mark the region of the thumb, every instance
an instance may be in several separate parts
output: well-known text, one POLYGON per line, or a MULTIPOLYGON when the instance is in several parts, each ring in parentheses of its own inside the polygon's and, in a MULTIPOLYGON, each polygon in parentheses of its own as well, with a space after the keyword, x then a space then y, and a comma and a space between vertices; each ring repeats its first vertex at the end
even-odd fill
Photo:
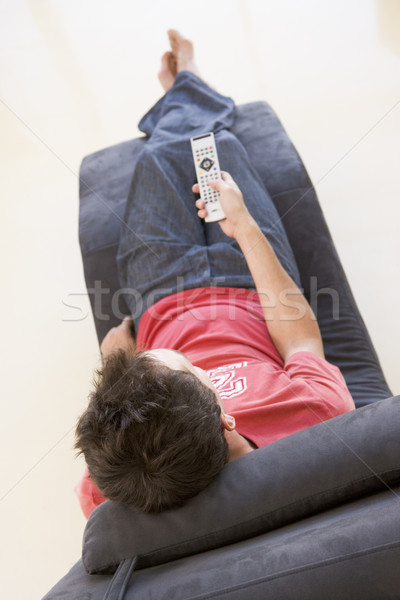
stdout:
POLYGON ((220 192, 226 187, 226 185, 222 180, 218 179, 219 180, 208 180, 207 183, 211 188, 220 192))

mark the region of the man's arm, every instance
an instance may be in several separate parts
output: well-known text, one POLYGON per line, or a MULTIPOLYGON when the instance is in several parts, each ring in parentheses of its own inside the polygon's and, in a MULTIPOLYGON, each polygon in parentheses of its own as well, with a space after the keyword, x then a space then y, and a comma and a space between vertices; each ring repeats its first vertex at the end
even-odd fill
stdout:
MULTIPOLYGON (((291 355, 302 350, 312 352, 324 358, 323 346, 318 324, 309 304, 297 286, 281 265, 272 247, 247 209, 240 190, 230 175, 224 172, 222 181, 210 181, 209 186, 220 191, 220 201, 227 218, 220 222, 221 229, 229 236, 236 239, 243 253, 254 280, 270 335, 274 344, 285 363, 291 355)), ((199 217, 203 217, 207 214, 202 199, 196 201, 199 217)), ((197 192, 196 185, 192 191, 197 192)))

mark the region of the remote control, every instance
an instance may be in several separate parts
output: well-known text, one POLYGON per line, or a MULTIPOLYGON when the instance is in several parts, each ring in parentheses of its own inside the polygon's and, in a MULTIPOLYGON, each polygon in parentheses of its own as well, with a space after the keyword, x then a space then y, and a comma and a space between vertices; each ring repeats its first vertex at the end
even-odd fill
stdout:
POLYGON ((208 133, 203 135, 191 138, 191 145, 200 192, 200 196, 205 203, 207 211, 206 222, 214 222, 226 218, 219 201, 220 193, 207 185, 207 180, 217 180, 221 178, 218 158, 213 133, 208 133))

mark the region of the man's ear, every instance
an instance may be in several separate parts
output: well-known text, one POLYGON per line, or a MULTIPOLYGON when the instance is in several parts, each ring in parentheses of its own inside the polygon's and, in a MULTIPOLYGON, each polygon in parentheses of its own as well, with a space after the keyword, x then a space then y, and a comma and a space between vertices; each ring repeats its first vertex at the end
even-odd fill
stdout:
POLYGON ((235 429, 236 425, 235 419, 232 415, 228 415, 222 411, 221 412, 221 420, 222 428, 227 430, 228 431, 232 431, 235 429))

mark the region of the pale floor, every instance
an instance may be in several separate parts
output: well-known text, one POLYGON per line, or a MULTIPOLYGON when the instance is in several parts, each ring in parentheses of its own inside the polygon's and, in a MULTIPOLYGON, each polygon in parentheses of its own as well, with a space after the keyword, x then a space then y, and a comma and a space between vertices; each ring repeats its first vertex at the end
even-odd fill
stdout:
POLYGON ((400 56, 400 3, 395 0, 203 0, 199 3, 188 0, 112 0, 2 0, 0 7, 0 84, 2 217, 1 221, 2 297, 2 331, 1 506, 2 598, 39 598, 78 560, 85 521, 72 491, 83 464, 73 456, 73 430, 78 415, 84 409, 98 350, 84 283, 78 243, 78 169, 83 155, 137 135, 137 120, 163 94, 156 77, 160 55, 167 48, 166 28, 176 26, 195 40, 199 65, 209 80, 238 103, 262 99, 269 101, 278 113, 301 154, 315 184, 339 252, 393 392, 400 393, 400 374, 397 366, 400 294, 399 262, 400 56), (81 319, 71 321, 70 294, 80 294, 81 319))

